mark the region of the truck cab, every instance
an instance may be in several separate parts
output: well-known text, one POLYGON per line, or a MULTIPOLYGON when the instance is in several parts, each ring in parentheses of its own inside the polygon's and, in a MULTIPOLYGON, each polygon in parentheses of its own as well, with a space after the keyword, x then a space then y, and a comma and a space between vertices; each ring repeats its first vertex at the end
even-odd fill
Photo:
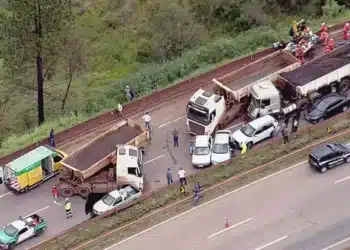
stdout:
POLYGON ((270 114, 280 112, 281 108, 281 102, 280 93, 271 81, 263 81, 252 86, 250 92, 251 96, 251 100, 248 109, 248 113, 250 117, 254 119, 260 117, 270 114))
POLYGON ((204 90, 200 88, 190 99, 187 106, 187 117, 186 121, 187 127, 190 133, 196 135, 210 135, 214 132, 217 125, 218 125, 221 118, 225 112, 225 101, 223 97, 204 90))
POLYGON ((131 185, 141 190, 143 189, 143 165, 142 167, 143 160, 142 153, 137 147, 128 145, 117 145, 116 152, 117 150, 116 161, 116 167, 117 179, 121 187, 122 186, 131 185))

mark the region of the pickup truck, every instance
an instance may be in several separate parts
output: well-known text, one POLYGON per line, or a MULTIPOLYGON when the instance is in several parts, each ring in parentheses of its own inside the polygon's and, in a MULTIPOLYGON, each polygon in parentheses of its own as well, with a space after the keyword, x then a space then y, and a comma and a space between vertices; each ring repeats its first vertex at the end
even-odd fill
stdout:
POLYGON ((0 249, 7 249, 12 250, 18 244, 35 236, 39 236, 47 227, 47 223, 40 216, 36 214, 32 214, 23 218, 24 217, 20 217, 16 220, 7 225, 0 230, 0 249))

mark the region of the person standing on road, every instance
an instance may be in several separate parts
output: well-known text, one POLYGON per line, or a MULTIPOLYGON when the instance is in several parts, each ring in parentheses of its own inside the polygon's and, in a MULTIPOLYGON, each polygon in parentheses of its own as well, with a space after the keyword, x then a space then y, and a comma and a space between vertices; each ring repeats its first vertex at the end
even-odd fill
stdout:
POLYGON ((57 185, 53 185, 52 188, 52 193, 54 200, 57 200, 58 198, 58 190, 56 186, 57 185))
POLYGON ((55 147, 55 138, 54 131, 55 130, 51 129, 49 135, 49 144, 51 147, 55 147))
POLYGON ((179 137, 178 136, 178 132, 176 128, 175 127, 172 133, 173 137, 174 148, 175 147, 179 147, 178 141, 179 137))
POLYGON ((350 34, 350 24, 348 23, 346 23, 343 29, 343 38, 345 41, 349 40, 350 34))
POLYGON ((299 124, 299 119, 297 115, 295 115, 294 117, 293 115, 292 121, 292 125, 291 134, 293 134, 297 132, 299 124))
POLYGON ((167 179, 168 185, 172 184, 173 182, 172 173, 170 168, 168 168, 167 173, 167 179))
POLYGON ((241 149, 241 153, 242 155, 246 153, 247 151, 247 146, 245 142, 241 142, 240 147, 241 149))
POLYGON ((72 216, 71 201, 70 202, 69 198, 66 198, 65 204, 64 206, 66 214, 67 219, 68 218, 71 218, 72 216))
POLYGON ((118 103, 117 108, 117 116, 119 117, 123 117, 122 112, 123 107, 122 106, 120 103, 118 103))
POLYGON ((141 118, 144 120, 145 124, 145 128, 150 131, 151 131, 151 127, 150 122, 151 124, 151 118, 148 112, 146 112, 144 116, 141 118))
POLYGON ((288 128, 287 124, 283 122, 282 125, 282 134, 284 142, 284 144, 285 144, 289 143, 288 132, 288 128))
POLYGON ((185 171, 181 166, 180 169, 178 172, 178 174, 181 186, 186 185, 187 185, 187 181, 185 175, 185 171))

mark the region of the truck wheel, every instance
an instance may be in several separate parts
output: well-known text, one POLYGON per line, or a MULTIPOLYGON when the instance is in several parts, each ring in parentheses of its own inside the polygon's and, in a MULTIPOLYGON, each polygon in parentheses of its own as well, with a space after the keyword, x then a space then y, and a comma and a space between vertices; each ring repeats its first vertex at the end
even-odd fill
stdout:
POLYGON ((307 107, 309 103, 308 100, 304 99, 300 100, 297 102, 297 107, 301 110, 305 110, 307 107))
POLYGON ((343 79, 339 84, 339 92, 345 92, 349 89, 350 83, 350 79, 343 79))
POLYGON ((247 145, 247 149, 251 150, 253 146, 253 143, 251 142, 250 141, 247 145))
POLYGON ((65 198, 66 198, 70 197, 74 195, 74 189, 70 187, 65 187, 61 189, 60 192, 61 196, 65 198))
POLYGON ((77 191, 77 192, 80 196, 85 198, 88 197, 88 196, 90 193, 91 192, 89 188, 87 187, 79 187, 77 191))

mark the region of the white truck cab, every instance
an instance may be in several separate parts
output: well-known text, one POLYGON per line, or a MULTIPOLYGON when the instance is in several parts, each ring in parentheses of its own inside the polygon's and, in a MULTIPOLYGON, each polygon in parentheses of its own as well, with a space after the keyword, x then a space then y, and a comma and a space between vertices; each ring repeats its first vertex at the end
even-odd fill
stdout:
POLYGON ((192 159, 192 165, 195 167, 206 167, 211 165, 211 157, 212 141, 212 137, 207 135, 199 135, 195 137, 195 142, 193 150, 192 159))
POLYGON ((245 143, 250 150, 254 145, 263 140, 269 138, 273 136, 274 129, 279 125, 276 119, 269 115, 265 116, 261 117, 250 122, 246 124, 241 128, 237 130, 232 134, 232 138, 234 145, 238 148, 240 148, 241 143, 245 143))
POLYGON ((143 189, 143 182, 144 184, 143 175, 143 165, 142 167, 143 160, 142 153, 137 147, 129 145, 117 145, 116 165, 117 181, 121 186, 126 185, 131 185, 141 190, 143 189))
POLYGON ((198 135, 211 135, 214 131, 226 109, 225 102, 223 97, 204 90, 200 88, 190 99, 187 106, 187 117, 186 122, 188 130, 193 134, 198 135))
POLYGON ((211 154, 211 161, 214 165, 219 163, 224 162, 232 158, 232 151, 230 146, 231 144, 231 131, 229 130, 218 130, 215 135, 213 146, 211 154))

